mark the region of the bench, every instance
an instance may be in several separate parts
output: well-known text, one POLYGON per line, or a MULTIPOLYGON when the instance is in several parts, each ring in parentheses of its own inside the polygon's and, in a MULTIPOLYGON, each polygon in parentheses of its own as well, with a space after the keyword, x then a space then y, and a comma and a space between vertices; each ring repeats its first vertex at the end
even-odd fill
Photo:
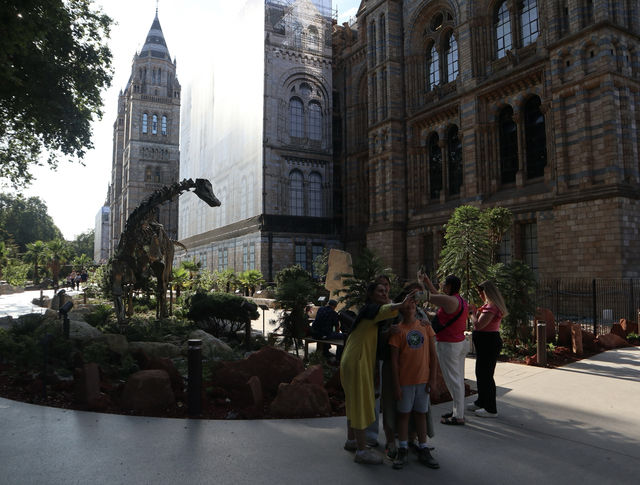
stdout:
POLYGON ((326 344, 340 346, 344 346, 345 343, 343 339, 317 339, 309 336, 301 338, 304 344, 304 356, 305 360, 308 360, 308 347, 309 343, 316 343, 318 346, 318 351, 320 348, 320 346, 326 344))

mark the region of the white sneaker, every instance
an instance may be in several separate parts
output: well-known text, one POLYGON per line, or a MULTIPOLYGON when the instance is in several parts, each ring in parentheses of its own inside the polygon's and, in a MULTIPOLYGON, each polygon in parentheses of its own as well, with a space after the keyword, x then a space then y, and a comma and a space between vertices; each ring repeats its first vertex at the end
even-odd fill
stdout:
POLYGON ((491 413, 487 411, 484 409, 476 409, 474 413, 477 416, 485 418, 497 418, 498 414, 497 412, 495 413, 491 413))
POLYGON ((467 405, 467 410, 471 411, 475 411, 482 408, 473 403, 471 403, 467 405))
POLYGON ((362 451, 358 450, 355 455, 354 461, 357 463, 366 464, 382 464, 383 460, 381 455, 369 449, 367 449, 362 451))

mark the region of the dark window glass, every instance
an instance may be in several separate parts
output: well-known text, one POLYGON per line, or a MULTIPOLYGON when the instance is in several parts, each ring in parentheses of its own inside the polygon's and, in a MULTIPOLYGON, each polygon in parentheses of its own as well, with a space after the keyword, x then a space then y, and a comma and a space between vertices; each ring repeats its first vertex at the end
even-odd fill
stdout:
POLYGON ((510 18, 510 14, 507 6, 507 2, 505 1, 498 7, 494 20, 497 50, 496 52, 497 58, 501 58, 506 55, 506 51, 512 49, 511 25, 510 18))
POLYGON ((541 102, 539 97, 535 96, 528 100, 525 106, 525 126, 526 148, 527 178, 532 178, 544 176, 544 169, 547 163, 545 123, 544 117, 540 108, 541 102))
POLYGON ((462 146, 461 141, 458 135, 458 126, 452 126, 448 133, 448 169, 449 191, 449 195, 456 195, 460 193, 460 189, 463 181, 462 160, 462 146))
POLYGON ((442 188, 442 158, 441 149, 439 145, 439 139, 438 135, 434 133, 429 140, 429 173, 430 199, 439 199, 442 188))
POLYGON ((299 138, 303 137, 304 131, 304 117, 303 104, 301 100, 297 98, 292 98, 290 101, 290 136, 299 138))
POLYGON ((499 132, 500 154, 501 182, 504 184, 516 182, 516 174, 518 170, 518 156, 517 133, 517 126, 513 119, 513 110, 509 105, 501 110, 499 117, 499 132))
POLYGON ((295 243, 295 264, 300 265, 303 269, 307 270, 306 248, 306 244, 302 243, 295 243))
POLYGON ((523 47, 535 42, 539 34, 538 27, 538 19, 537 0, 523 0, 522 5, 520 18, 521 22, 521 38, 523 47))
POLYGON ((447 64, 447 82, 451 82, 455 80, 458 76, 459 71, 458 64, 458 50, 457 43, 453 34, 451 34, 449 38, 447 43, 447 47, 445 51, 446 60, 447 64))

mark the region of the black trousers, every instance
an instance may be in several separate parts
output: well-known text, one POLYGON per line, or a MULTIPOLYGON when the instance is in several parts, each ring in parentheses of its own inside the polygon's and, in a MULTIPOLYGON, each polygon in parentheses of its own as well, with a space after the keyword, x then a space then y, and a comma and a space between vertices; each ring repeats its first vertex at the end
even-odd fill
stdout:
POLYGON ((497 413, 496 402, 496 387, 494 379, 494 374, 496 363, 502 348, 502 340, 499 332, 489 332, 473 331, 472 338, 476 353, 476 364, 475 369, 478 391, 478 397, 475 403, 478 407, 484 408, 488 412, 493 413, 497 413))

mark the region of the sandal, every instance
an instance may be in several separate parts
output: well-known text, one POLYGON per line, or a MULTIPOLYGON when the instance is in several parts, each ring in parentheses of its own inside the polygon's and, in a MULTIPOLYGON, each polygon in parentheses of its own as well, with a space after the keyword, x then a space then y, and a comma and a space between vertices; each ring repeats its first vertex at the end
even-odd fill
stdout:
POLYGON ((447 425, 464 425, 465 421, 452 416, 451 417, 445 418, 444 417, 441 419, 441 423, 447 425))
POLYGON ((453 414, 452 412, 447 412, 449 413, 446 413, 442 415, 441 414, 441 418, 446 419, 452 418, 453 414))

